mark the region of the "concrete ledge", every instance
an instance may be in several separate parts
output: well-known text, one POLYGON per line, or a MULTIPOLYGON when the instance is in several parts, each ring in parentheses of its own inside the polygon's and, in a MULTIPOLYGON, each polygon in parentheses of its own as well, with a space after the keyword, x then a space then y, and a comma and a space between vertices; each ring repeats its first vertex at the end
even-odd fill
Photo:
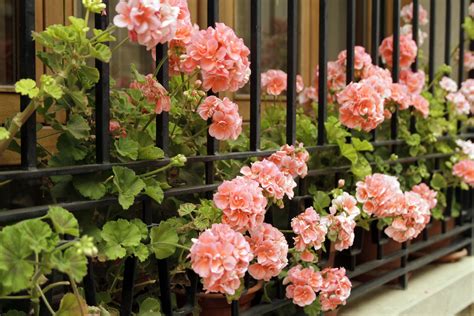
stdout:
POLYGON ((388 286, 383 287, 357 299, 349 303, 340 309, 338 315, 357 316, 368 316, 375 315, 394 316, 398 315, 421 316, 427 315, 434 316, 445 316, 454 315, 464 310, 474 303, 474 257, 467 257, 456 263, 440 264, 433 264, 413 272, 413 276, 409 280, 407 289, 403 290, 388 286))

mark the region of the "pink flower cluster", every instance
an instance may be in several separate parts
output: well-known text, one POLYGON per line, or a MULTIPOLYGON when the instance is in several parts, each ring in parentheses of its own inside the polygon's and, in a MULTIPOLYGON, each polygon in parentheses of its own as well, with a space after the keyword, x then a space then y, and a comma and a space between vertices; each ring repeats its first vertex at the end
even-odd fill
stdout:
MULTIPOLYGON (((402 18, 405 23, 412 23, 413 17, 413 2, 402 7, 401 11, 400 12, 400 17, 402 18)), ((419 25, 425 25, 429 22, 428 17, 428 13, 420 4, 419 7, 418 17, 419 21, 419 25)))
POLYGON ((239 288, 241 283, 240 279, 243 278, 253 257, 250 246, 242 234, 233 230, 227 224, 213 224, 211 228, 200 234, 199 238, 192 240, 193 244, 190 250, 190 255, 192 269, 203 279, 203 286, 206 292, 215 292, 232 295, 239 288))
POLYGON ((474 79, 468 79, 463 82, 462 82, 460 91, 465 97, 468 101, 471 107, 471 113, 474 113, 474 79))
POLYGON ((203 88, 206 90, 211 90, 215 92, 228 91, 235 91, 242 87, 248 82, 250 74, 250 63, 248 59, 250 52, 241 38, 238 38, 232 29, 222 23, 216 23, 215 28, 210 27, 205 30, 196 31, 192 33, 190 42, 186 47, 186 59, 183 63, 188 73, 193 72, 195 68, 200 68, 203 81, 203 88))
POLYGON ((311 304, 316 298, 316 292, 320 291, 323 284, 323 279, 320 272, 314 271, 313 267, 303 268, 299 265, 293 267, 289 270, 287 275, 283 281, 283 284, 289 284, 286 288, 286 294, 287 298, 292 299, 294 304, 303 307, 311 304))
POLYGON ((387 235, 399 243, 416 238, 429 222, 430 220, 430 207, 426 199, 417 193, 411 191, 404 193, 404 199, 405 197, 403 213, 399 216, 395 217, 390 225, 384 230, 387 235))
POLYGON ((288 253, 288 244, 283 234, 278 229, 267 223, 263 223, 250 230, 250 237, 247 237, 251 250, 257 261, 249 266, 249 272, 252 277, 257 280, 263 280, 268 281, 273 277, 277 276, 288 263, 287 255, 288 253))
POLYGON ((222 100, 214 96, 209 96, 200 104, 197 110, 202 119, 206 120, 212 117, 212 122, 209 127, 209 134, 219 140, 227 140, 231 139, 234 140, 238 138, 242 131, 242 118, 239 114, 239 110, 238 105, 226 97, 225 96, 222 100))
POLYGON ((454 105, 454 109, 457 114, 462 115, 466 115, 470 113, 470 105, 466 98, 462 92, 450 92, 446 97, 446 99, 454 105))
POLYGON ((471 140, 464 141, 459 139, 455 141, 457 145, 461 150, 461 152, 469 158, 469 159, 474 160, 474 142, 473 144, 471 140))
POLYGON ((284 71, 280 70, 271 69, 261 74, 261 84, 262 88, 265 93, 270 95, 277 96, 287 89, 287 75, 284 71))
POLYGON ((431 190, 429 186, 424 183, 422 183, 412 187, 411 192, 413 192, 419 194, 428 204, 430 210, 434 209, 436 207, 437 203, 437 192, 433 190, 431 190))
POLYGON ((225 181, 218 187, 217 191, 214 195, 213 200, 216 206, 223 211, 222 222, 229 225, 233 229, 240 232, 244 232, 250 229, 254 229, 263 223, 264 217, 266 210, 267 201, 263 194, 262 190, 256 182, 250 179, 242 177, 237 177, 230 181, 225 181))
POLYGON ((151 103, 155 105, 155 113, 159 114, 163 112, 169 112, 171 107, 171 99, 168 93, 164 87, 153 77, 153 74, 149 74, 145 76, 145 82, 134 81, 130 84, 130 88, 140 90, 147 102, 151 103))
POLYGON ((440 87, 447 92, 456 92, 458 89, 457 83, 452 79, 446 76, 442 78, 439 83, 440 87))
POLYGON ((355 238, 354 230, 356 226, 356 223, 353 217, 348 216, 344 213, 337 215, 328 215, 329 224, 328 233, 328 238, 335 242, 334 246, 337 251, 341 251, 347 249, 352 246, 355 238))
POLYGON ((334 215, 338 212, 344 213, 353 218, 357 217, 360 213, 360 209, 357 206, 357 201, 353 196, 346 192, 343 192, 343 193, 332 200, 332 203, 330 207, 329 206, 330 213, 334 215))
POLYGON ((303 179, 306 175, 308 170, 307 163, 309 159, 309 154, 301 142, 298 147, 286 145, 282 146, 277 152, 273 154, 269 157, 267 159, 275 164, 284 174, 289 175, 293 177, 299 176, 303 179))
MULTIPOLYGON (((408 36, 404 35, 400 35, 400 54, 399 63, 401 68, 408 68, 414 61, 417 54, 417 46, 415 42, 408 36)), ((392 67, 393 63, 393 35, 384 39, 381 44, 379 48, 380 55, 387 66, 392 67)))
POLYGON ((473 52, 469 51, 464 53, 464 67, 466 71, 470 71, 470 70, 474 69, 474 56, 473 52))
POLYGON ((329 220, 325 217, 322 218, 311 206, 302 213, 292 219, 291 224, 293 232, 297 235, 294 239, 295 247, 297 251, 303 252, 307 247, 312 247, 316 250, 320 249, 325 240, 328 229, 329 220))
POLYGON ((356 197, 359 202, 363 204, 363 209, 367 214, 375 216, 379 218, 389 217, 398 215, 403 212, 404 196, 399 183, 395 177, 383 174, 375 173, 375 174, 368 176, 362 181, 356 182, 356 197))
POLYGON ((472 160, 466 159, 460 161, 453 166, 453 174, 472 187, 474 187, 474 161, 472 160))
POLYGON ((257 182, 265 192, 265 195, 277 203, 283 199, 285 195, 290 199, 295 195, 293 190, 296 186, 296 183, 291 175, 283 173, 275 163, 269 160, 265 159, 263 160, 252 163, 250 167, 246 166, 241 168, 241 172, 246 178, 251 179, 257 182))
POLYGON ((349 279, 346 275, 346 272, 344 268, 327 268, 323 270, 322 269, 321 273, 323 280, 319 297, 320 302, 322 311, 327 311, 335 309, 340 305, 345 305, 346 301, 350 295, 351 291, 352 285, 349 279))
MULTIPOLYGON (((364 47, 360 46, 355 46, 354 49, 354 70, 356 74, 356 76, 359 76, 364 69, 369 66, 372 65, 372 61, 371 56, 367 53, 366 52, 364 47)), ((343 66, 344 72, 347 65, 347 52, 348 51, 344 50, 339 53, 337 60, 337 63, 342 66, 343 66)))
POLYGON ((117 14, 114 18, 114 24, 119 27, 128 29, 130 39, 144 46, 149 50, 153 49, 158 44, 162 44, 168 42, 174 38, 178 25, 178 16, 180 12, 180 8, 176 3, 171 5, 171 1, 161 0, 121 0, 116 7, 117 14))

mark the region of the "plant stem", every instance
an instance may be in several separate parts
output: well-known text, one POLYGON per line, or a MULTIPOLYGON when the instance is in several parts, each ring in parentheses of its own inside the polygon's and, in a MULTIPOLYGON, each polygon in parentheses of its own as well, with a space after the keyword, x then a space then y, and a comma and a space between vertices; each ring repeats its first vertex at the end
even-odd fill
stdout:
POLYGON ((147 122, 142 129, 142 131, 145 131, 148 126, 153 122, 154 119, 155 121, 156 115, 155 113, 154 115, 152 115, 150 119, 147 122))
POLYGON ((61 286, 69 286, 70 284, 70 282, 68 281, 61 281, 54 283, 50 284, 43 289, 43 293, 47 293, 48 292, 54 288, 61 286))
POLYGON ((164 56, 162 60, 159 63, 155 69, 153 73, 153 76, 156 77, 159 71, 164 63, 168 58, 168 56, 164 56))
POLYGON ((11 180, 6 180, 2 182, 0 182, 0 187, 9 183, 13 181, 11 180))
POLYGON ((90 12, 89 10, 86 10, 85 17, 84 19, 86 23, 87 26, 88 24, 90 12))
POLYGON ((47 299, 44 294, 44 293, 41 289, 41 287, 37 284, 36 283, 36 287, 39 292, 44 303, 47 308, 51 314, 51 315, 55 315, 55 312, 49 303, 47 299))
POLYGON ((285 233, 294 233, 293 230, 286 230, 280 229, 279 228, 280 232, 285 233))
POLYGON ((130 38, 126 37, 124 39, 115 46, 112 48, 111 53, 115 52, 118 48, 128 41, 129 39, 130 38))
POLYGON ((112 175, 108 177, 103 183, 104 184, 108 183, 108 182, 114 178, 114 175, 112 175))
POLYGON ((139 175, 142 177, 149 177, 166 170, 171 167, 171 163, 162 167, 146 173, 139 175))
POLYGON ((0 300, 16 300, 31 299, 31 296, 27 295, 19 295, 17 296, 0 296, 0 300))
POLYGON ((84 307, 82 303, 82 299, 79 293, 77 285, 73 278, 69 273, 68 276, 70 280, 74 295, 75 296, 80 308, 81 314, 81 316, 85 316, 86 315, 83 307, 84 307))

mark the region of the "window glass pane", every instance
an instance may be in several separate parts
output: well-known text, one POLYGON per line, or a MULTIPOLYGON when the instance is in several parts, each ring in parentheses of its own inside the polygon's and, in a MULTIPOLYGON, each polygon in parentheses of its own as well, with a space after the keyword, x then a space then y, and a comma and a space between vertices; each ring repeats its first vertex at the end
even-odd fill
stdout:
POLYGON ((16 0, 0 0, 0 85, 12 85, 16 80, 17 75, 16 70, 17 51, 16 46, 16 29, 15 4, 16 0))

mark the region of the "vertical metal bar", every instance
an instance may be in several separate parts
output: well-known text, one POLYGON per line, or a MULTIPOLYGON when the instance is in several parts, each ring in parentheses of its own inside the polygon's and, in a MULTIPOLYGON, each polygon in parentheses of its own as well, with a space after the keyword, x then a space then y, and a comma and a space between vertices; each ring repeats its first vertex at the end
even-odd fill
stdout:
POLYGON ((231 315, 234 316, 238 316, 239 314, 239 301, 235 300, 233 302, 232 300, 231 307, 231 315))
POLYGON ((160 292, 160 296, 162 313, 167 316, 171 316, 173 314, 172 310, 171 291, 171 287, 169 275, 169 267, 168 260, 164 259, 158 261, 158 272, 160 292))
MULTIPOLYGON (((429 83, 433 82, 435 74, 435 51, 436 29, 436 1, 434 0, 430 0, 430 15, 429 38, 429 83)), ((433 92, 433 84, 430 89, 430 92, 433 92)))
MULTIPOLYGON (((392 79, 394 83, 398 82, 399 78, 399 73, 400 69, 399 65, 400 47, 400 0, 393 0, 393 54, 392 58, 393 62, 392 69, 392 79)), ((392 116, 391 121, 391 139, 397 139, 398 135, 398 110, 395 110, 392 116)), ((396 150, 396 146, 392 146, 392 151, 396 150)))
MULTIPOLYGON (((109 79, 110 75, 110 65, 96 59, 95 65, 100 74, 99 82, 97 84, 95 88, 96 108, 96 161, 99 163, 106 163, 110 161, 110 145, 109 124, 110 116, 109 105, 110 83, 109 79)), ((104 1, 106 5, 106 14, 95 14, 95 27, 98 29, 104 30, 108 27, 109 19, 108 9, 109 5, 108 0, 104 1)), ((103 43, 107 45, 109 43, 103 43)))
POLYGON ((130 256, 126 258, 124 265, 124 275, 122 287, 122 295, 120 312, 120 316, 128 316, 132 314, 133 294, 135 278, 137 262, 137 258, 133 256, 130 256))
POLYGON ((346 55, 347 59, 346 64, 346 85, 353 81, 354 77, 354 57, 355 35, 355 0, 347 0, 347 6, 346 29, 346 55))
POLYGON ((445 32, 444 53, 444 62, 446 65, 450 65, 450 57, 451 51, 450 53, 451 41, 451 23, 452 1, 450 0, 446 0, 446 4, 445 25, 445 32))
MULTIPOLYGON (((379 60, 379 51, 378 51, 380 35, 380 9, 379 0, 372 0, 372 10, 371 33, 371 56, 373 64, 378 64, 379 60)), ((376 142, 376 128, 372 132, 372 140, 376 142)))
MULTIPOLYGON (((29 78, 35 80, 35 44, 32 38, 32 33, 35 29, 35 2, 27 0, 20 0, 19 20, 20 58, 19 73, 20 71, 20 78, 24 79, 29 78)), ((21 128, 21 167, 27 169, 36 167, 36 143, 37 139, 36 130, 36 114, 34 112, 21 128)), ((27 107, 30 102, 29 96, 20 96, 20 108, 22 111, 27 107)))
POLYGON ((464 78, 464 57, 465 47, 464 43, 465 33, 463 26, 465 14, 466 14, 465 5, 465 0, 460 0, 460 16, 459 21, 460 19, 459 34, 459 53, 458 74, 458 86, 460 87, 462 82, 464 78))
MULTIPOLYGON (((409 243, 405 242, 403 243, 402 244, 402 250, 404 251, 404 255, 402 256, 400 260, 401 268, 405 268, 407 266, 408 262, 408 244, 409 243)), ((408 284, 408 274, 406 273, 402 275, 401 275, 399 279, 400 287, 401 285, 402 289, 406 289, 408 284)))
POLYGON ((289 144, 294 144, 296 140, 296 86, 297 64, 297 43, 298 35, 297 31, 298 7, 298 0, 294 0, 292 1, 288 1, 288 20, 287 43, 287 108, 286 131, 286 142, 289 144))
MULTIPOLYGON (((419 0, 413 0, 413 17, 412 22, 413 20, 412 29, 412 38, 418 48, 418 42, 419 42, 418 38, 419 26, 419 0)), ((412 133, 416 132, 416 119, 413 113, 410 117, 410 130, 412 133)), ((418 70, 418 52, 412 65, 411 66, 412 71, 415 72, 418 70)))
POLYGON ((327 47, 326 43, 327 39, 327 0, 320 0, 319 7, 319 68, 318 97, 318 145, 323 145, 326 141, 326 133, 324 124, 326 120, 327 112, 327 47))
MULTIPOLYGON (((219 0, 208 0, 207 3, 208 7, 207 8, 207 19, 208 25, 213 27, 218 19, 219 13, 219 0)), ((207 185, 214 182, 214 161, 210 161, 205 163, 205 179, 207 185)), ((207 155, 214 155, 217 149, 217 140, 208 133, 207 136, 207 155)), ((215 95, 210 90, 207 95, 215 95)), ((211 120, 209 118, 208 122, 209 126, 211 124, 211 120)), ((209 195, 210 198, 213 195, 209 195)))
POLYGON ((84 276, 83 283, 86 303, 91 306, 97 306, 97 302, 96 295, 95 285, 93 269, 93 262, 89 259, 88 258, 87 273, 85 277, 84 276))
MULTIPOLYGON (((163 112, 157 116, 156 121, 156 146, 161 148, 166 153, 168 153, 169 141, 169 112, 163 112)), ((167 61, 162 64, 160 69, 157 74, 157 79, 162 85, 167 91, 169 87, 168 80, 168 69, 169 65, 167 61)), ((168 50, 167 44, 161 44, 156 46, 156 60, 157 66, 163 58, 167 58, 168 50)))
MULTIPOLYGON (((387 32, 387 22, 386 24, 387 16, 387 1, 385 0, 380 0, 380 32, 379 43, 381 43, 386 36, 387 32)), ((373 62, 378 64, 379 66, 383 64, 381 58, 379 57, 380 58, 376 61, 373 62)))
POLYGON ((261 89, 261 9, 261 0, 249 0, 251 7, 251 67, 250 90, 250 151, 256 151, 260 149, 260 121, 261 89))

